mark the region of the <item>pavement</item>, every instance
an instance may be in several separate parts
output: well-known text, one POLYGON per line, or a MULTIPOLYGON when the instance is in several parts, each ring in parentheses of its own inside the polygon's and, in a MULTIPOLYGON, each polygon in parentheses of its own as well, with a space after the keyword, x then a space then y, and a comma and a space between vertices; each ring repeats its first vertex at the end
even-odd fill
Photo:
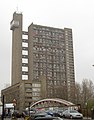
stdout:
MULTIPOLYGON (((24 120, 24 118, 19 118, 15 119, 9 118, 4 118, 3 120, 24 120)), ((0 118, 0 119, 1 120, 3 119, 0 118)))
POLYGON ((2 120, 24 120, 24 118, 19 118, 15 119, 9 118, 5 118, 2 120))

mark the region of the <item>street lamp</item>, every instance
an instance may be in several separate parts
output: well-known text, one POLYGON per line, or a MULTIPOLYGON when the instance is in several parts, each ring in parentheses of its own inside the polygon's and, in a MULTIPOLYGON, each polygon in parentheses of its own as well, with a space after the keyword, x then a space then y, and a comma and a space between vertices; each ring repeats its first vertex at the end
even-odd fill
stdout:
POLYGON ((29 118, 30 116, 30 105, 31 103, 29 101, 29 118))
POLYGON ((4 114, 5 116, 4 107, 5 101, 4 100, 4 96, 3 94, 1 98, 0 96, 0 101, 1 101, 0 106, 0 107, 2 110, 1 109, 2 113, 1 112, 2 116, 1 114, 1 120, 4 120, 4 114), (2 99, 3 100, 1 100, 1 99, 2 99))
POLYGON ((4 96, 3 94, 2 103, 2 120, 4 120, 4 96))

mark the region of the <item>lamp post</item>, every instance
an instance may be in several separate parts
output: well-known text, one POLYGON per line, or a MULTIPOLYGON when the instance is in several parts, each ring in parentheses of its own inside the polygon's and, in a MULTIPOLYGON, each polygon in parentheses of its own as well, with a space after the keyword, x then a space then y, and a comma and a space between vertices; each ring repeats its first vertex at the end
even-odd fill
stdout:
POLYGON ((30 116, 30 105, 31 103, 29 101, 29 118, 30 116))
POLYGON ((4 96, 3 94, 2 103, 2 120, 4 120, 4 96))

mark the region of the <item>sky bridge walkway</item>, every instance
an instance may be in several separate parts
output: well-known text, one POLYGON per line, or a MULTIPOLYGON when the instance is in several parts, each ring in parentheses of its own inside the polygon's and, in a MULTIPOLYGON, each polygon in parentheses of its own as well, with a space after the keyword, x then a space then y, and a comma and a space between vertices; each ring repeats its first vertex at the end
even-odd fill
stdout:
POLYGON ((62 99, 56 98, 50 98, 46 99, 43 99, 36 102, 30 105, 31 108, 40 108, 53 107, 64 107, 64 106, 68 107, 75 106, 75 104, 73 104, 73 103, 62 99))

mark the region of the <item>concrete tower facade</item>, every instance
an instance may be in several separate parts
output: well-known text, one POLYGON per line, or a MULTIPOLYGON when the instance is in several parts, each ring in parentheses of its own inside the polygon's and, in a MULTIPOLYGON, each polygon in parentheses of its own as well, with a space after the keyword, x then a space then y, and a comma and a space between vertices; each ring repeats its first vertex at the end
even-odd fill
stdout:
POLYGON ((40 81, 40 77, 43 76, 45 76, 46 80, 47 96, 49 98, 54 97, 58 97, 72 101, 71 100, 73 99, 72 96, 74 97, 75 80, 74 73, 74 65, 73 48, 72 29, 68 28, 61 29, 57 28, 50 27, 46 26, 38 25, 32 23, 28 28, 28 32, 22 30, 22 14, 20 14, 14 13, 12 22, 11 23, 11 27, 13 39, 12 60, 12 85, 21 81, 25 80, 33 82, 34 81, 35 82, 40 81))
POLYGON ((9 99, 9 95, 10 96, 10 100, 9 102, 16 97, 17 99, 17 108, 22 110, 22 109, 27 107, 30 103, 37 101, 43 98, 59 98, 63 99, 68 100, 74 103, 75 97, 75 80, 74 65, 73 46, 72 29, 68 28, 61 29, 47 26, 39 25, 31 23, 32 24, 28 27, 28 31, 23 31, 23 17, 22 13, 20 13, 14 12, 13 16, 13 20, 12 20, 10 25, 11 25, 10 29, 12 30, 12 72, 11 87, 8 88, 2 91, 3 94, 7 96, 6 99, 6 103, 9 99))
POLYGON ((13 15, 13 20, 12 20, 10 25, 11 25, 10 29, 12 30, 12 80, 11 78, 12 82, 11 81, 12 85, 13 85, 21 81, 23 79, 21 78, 22 72, 22 66, 21 68, 22 64, 22 58, 21 60, 22 56, 21 52, 22 50, 22 14, 17 14, 16 11, 13 15))

